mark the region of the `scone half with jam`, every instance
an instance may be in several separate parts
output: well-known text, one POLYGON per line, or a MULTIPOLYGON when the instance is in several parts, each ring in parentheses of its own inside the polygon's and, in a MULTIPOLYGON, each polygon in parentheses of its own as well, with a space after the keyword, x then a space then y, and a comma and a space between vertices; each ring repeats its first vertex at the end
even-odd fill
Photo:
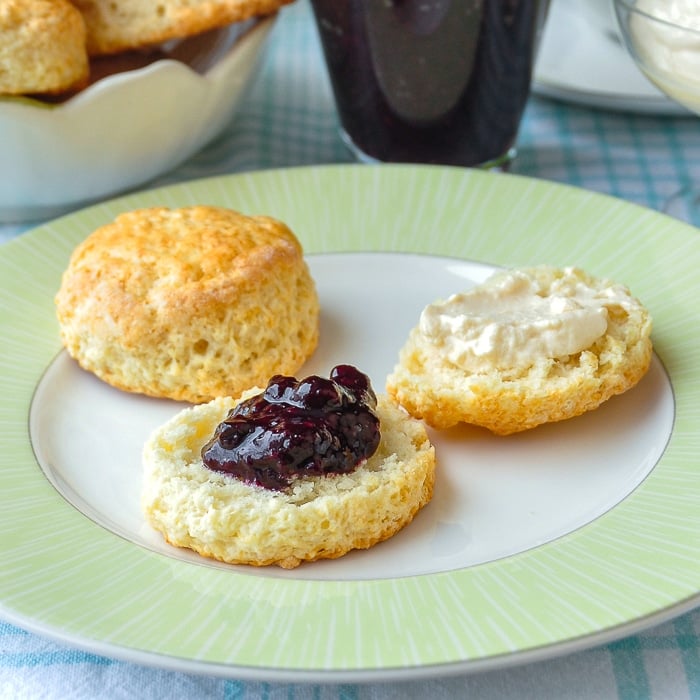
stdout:
POLYGON ((542 266, 498 271, 476 288, 427 305, 399 353, 399 361, 387 379, 387 393, 413 416, 440 430, 462 423, 476 424, 503 436, 546 423, 568 419, 597 408, 611 397, 635 386, 647 371, 652 357, 651 314, 626 286, 604 279, 596 278, 575 267, 542 266))
POLYGON ((313 376, 300 380, 280 375, 272 378, 265 390, 251 389, 238 399, 220 398, 182 411, 153 433, 143 450, 142 508, 148 522, 170 543, 227 563, 294 568, 303 562, 339 557, 354 549, 366 549, 390 537, 406 526, 432 497, 435 474, 435 454, 423 424, 409 416, 386 397, 376 397, 366 376, 347 364, 333 369, 329 379, 313 376))

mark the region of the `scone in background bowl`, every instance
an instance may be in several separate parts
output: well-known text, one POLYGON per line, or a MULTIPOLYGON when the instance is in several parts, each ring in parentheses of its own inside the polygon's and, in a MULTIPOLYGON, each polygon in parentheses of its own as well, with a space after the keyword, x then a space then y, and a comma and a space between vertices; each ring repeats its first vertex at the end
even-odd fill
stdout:
POLYGON ((239 23, 163 47, 164 57, 140 68, 113 73, 92 83, 89 87, 63 103, 52 105, 26 98, 0 98, 0 134, 2 173, 0 180, 0 222, 25 221, 51 217, 95 200, 134 188, 170 170, 195 153, 220 134, 233 117, 257 68, 277 15, 239 23))

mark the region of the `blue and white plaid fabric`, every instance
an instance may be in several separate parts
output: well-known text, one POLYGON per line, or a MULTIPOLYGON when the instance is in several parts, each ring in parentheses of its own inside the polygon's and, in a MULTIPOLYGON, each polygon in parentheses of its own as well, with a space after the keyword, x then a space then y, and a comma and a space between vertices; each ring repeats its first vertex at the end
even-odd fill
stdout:
MULTIPOLYGON (((53 700, 196 698, 230 700, 376 700, 468 698, 483 700, 541 700, 545 698, 580 700, 700 700, 700 609, 659 626, 610 644, 549 661, 480 674, 425 681, 363 685, 303 685, 242 682, 155 669, 103 658, 67 647, 0 621, 0 700, 40 699, 53 700)), ((513 172, 583 187, 658 209, 671 194, 691 181, 700 181, 700 122, 692 117, 667 117, 607 112, 532 97, 522 125, 513 172)), ((272 36, 263 68, 243 107, 228 130, 220 138, 175 171, 151 184, 156 186, 204 176, 257 169, 352 160, 338 137, 336 117, 327 77, 306 0, 285 8, 272 36)), ((7 240, 28 227, 0 225, 0 241, 7 240)))
POLYGON ((433 680, 369 685, 303 685, 242 682, 154 669, 107 659, 64 647, 0 622, 0 697, 9 699, 86 700, 92 699, 155 700, 171 698, 234 700, 444 700, 455 698, 475 698, 479 700, 673 700, 694 700, 700 697, 700 609, 640 634, 603 646, 550 661, 480 674, 433 680))

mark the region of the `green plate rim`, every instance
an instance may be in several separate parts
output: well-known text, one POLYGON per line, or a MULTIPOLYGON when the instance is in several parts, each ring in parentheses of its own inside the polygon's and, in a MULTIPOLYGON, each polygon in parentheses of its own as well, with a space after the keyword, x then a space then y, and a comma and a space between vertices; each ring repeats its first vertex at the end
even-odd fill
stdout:
POLYGON ((700 299, 700 237, 696 229, 650 210, 582 189, 519 176, 436 166, 325 165, 253 172, 208 178, 122 196, 41 225, 0 248, 0 317, 4 331, 0 344, 1 429, 5 447, 0 462, 0 503, 4 512, 0 542, 0 614, 20 626, 97 653, 152 665, 233 677, 272 680, 363 680, 476 670, 549 657, 609 640, 688 610, 700 603, 700 419, 700 317, 695 300, 700 299), (88 232, 125 210, 152 205, 176 206, 214 203, 283 219, 297 233, 307 253, 378 250, 449 256, 497 265, 574 264, 629 285, 649 308, 654 319, 653 343, 673 385, 676 412, 673 431, 662 457, 641 485, 609 512, 563 538, 510 557, 456 571, 411 577, 365 581, 288 580, 198 566, 147 551, 101 528, 69 505, 46 479, 33 456, 28 429, 29 409, 36 384, 60 347, 52 300, 72 249, 88 232))

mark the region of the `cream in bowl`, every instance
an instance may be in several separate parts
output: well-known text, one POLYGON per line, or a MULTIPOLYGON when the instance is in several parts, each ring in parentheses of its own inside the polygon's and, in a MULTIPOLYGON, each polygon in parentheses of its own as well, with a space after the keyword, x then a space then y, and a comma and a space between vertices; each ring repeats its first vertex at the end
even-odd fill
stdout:
POLYGON ((616 6, 620 23, 628 48, 645 75, 667 95, 694 112, 700 113, 700 4, 695 0, 640 0, 636 1, 618 0, 616 6))

